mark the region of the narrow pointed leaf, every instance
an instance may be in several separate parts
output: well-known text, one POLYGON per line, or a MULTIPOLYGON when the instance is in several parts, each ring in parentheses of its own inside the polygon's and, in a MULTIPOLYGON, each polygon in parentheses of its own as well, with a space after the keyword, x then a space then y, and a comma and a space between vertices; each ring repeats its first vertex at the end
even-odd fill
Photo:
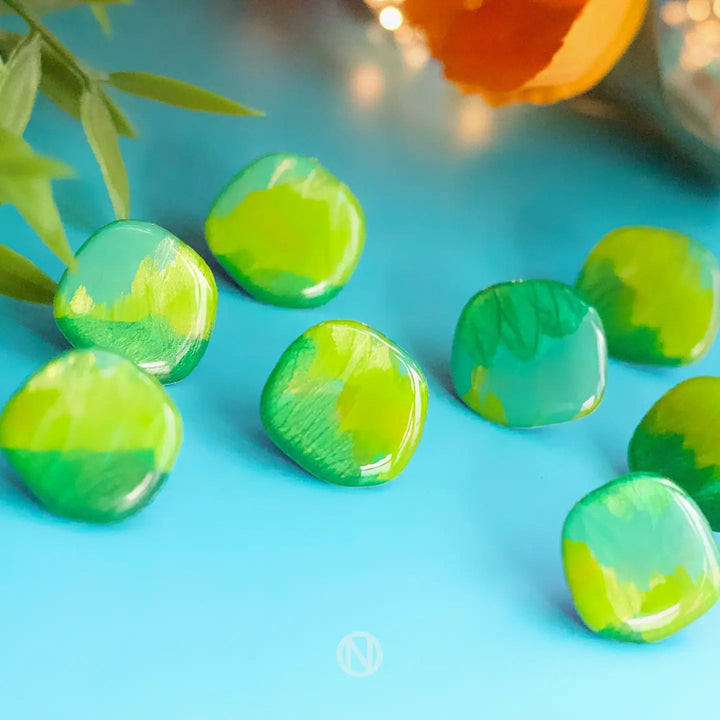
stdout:
POLYGON ((102 89, 101 93, 106 106, 111 116, 116 129, 119 134, 126 137, 137 138, 138 134, 131 123, 111 97, 102 89))
MULTIPOLYGON (((67 10, 82 4, 88 4, 91 0, 25 0, 23 4, 37 14, 42 14, 67 10)), ((92 0, 93 3, 112 4, 130 4, 131 0, 92 0)), ((0 15, 11 11, 5 5, 0 0, 0 15)))
POLYGON ((26 141, 7 130, 0 128, 0 175, 6 179, 42 177, 47 179, 54 178, 70 177, 74 174, 72 168, 63 162, 37 154, 26 141))
POLYGON ((24 20, 30 29, 41 36, 42 40, 58 54, 68 66, 80 75, 83 76, 85 72, 77 58, 41 20, 36 10, 27 4, 25 0, 2 0, 3 4, 8 7, 24 20))
POLYGON ((110 18, 106 7, 102 4, 94 2, 90 5, 90 9, 104 33, 109 36, 112 34, 112 28, 110 18))
POLYGON ((129 214, 129 186, 125 167, 118 143, 118 133, 99 88, 94 86, 83 94, 81 105, 81 120, 89 143, 100 166, 117 219, 127 218, 129 214))
POLYGON ((51 48, 44 44, 42 50, 42 75, 40 85, 40 91, 64 111, 76 119, 80 119, 80 102, 83 90, 83 84, 78 76, 51 48))
POLYGON ((144 72, 114 72, 109 74, 109 81, 113 86, 126 93, 187 109, 212 113, 248 116, 261 116, 262 112, 246 107, 234 101, 200 87, 182 81, 144 72))
POLYGON ((0 176, 19 178, 65 178, 73 176, 72 168, 61 162, 54 159, 38 155, 28 157, 4 152, 4 148, 0 144, 0 176))
POLYGON ((17 46, 10 57, 4 70, 0 84, 0 126, 17 135, 22 135, 31 115, 34 104, 41 75, 40 37, 32 32, 27 38, 17 46))
POLYGON ((31 261, 6 246, 0 244, 0 294, 13 298, 34 303, 51 305, 53 302, 57 284, 31 261))
MULTIPOLYGON (((79 77, 51 47, 43 42, 41 50, 41 65, 42 73, 40 85, 40 89, 45 95, 62 109, 77 119, 80 117, 80 99, 82 92, 82 84, 79 77)), ((23 35, 0 30, 0 52, 7 58, 23 40, 23 35)))
MULTIPOLYGON (((84 88, 78 77, 54 52, 51 48, 44 45, 42 59, 42 76, 40 88, 43 93, 60 108, 76 119, 81 119, 81 100, 84 88)), ((136 138, 137 134, 133 126, 114 101, 102 90, 103 99, 113 119, 116 129, 121 136, 136 138)))
POLYGON ((18 42, 24 37, 18 33, 14 33, 0 28, 0 53, 3 57, 6 60, 18 42))
MULTIPOLYGON (((61 109, 76 119, 80 119, 81 112, 80 106, 83 89, 83 85, 78 76, 51 47, 43 42, 42 47, 42 75, 40 83, 40 91, 61 109)), ((119 108, 108 95, 104 93, 105 100, 119 134, 128 137, 138 137, 135 129, 119 108)), ((11 33, 0 29, 0 53, 8 57, 16 46, 21 42, 24 36, 16 33, 11 33)))
POLYGON ((75 260, 67 240, 57 207, 54 201, 50 180, 46 178, 37 178, 23 179, 0 177, 0 202, 6 202, 15 205, 28 224, 39 236, 48 247, 68 266, 73 267, 75 260))
POLYGON ((58 255, 62 261, 71 266, 74 262, 74 256, 68 244, 56 205, 53 198, 50 178, 68 176, 72 171, 63 163, 37 155, 26 141, 4 129, 0 128, 0 156, 14 172, 6 173, 0 171, 0 203, 14 204, 25 219, 50 249, 58 255))

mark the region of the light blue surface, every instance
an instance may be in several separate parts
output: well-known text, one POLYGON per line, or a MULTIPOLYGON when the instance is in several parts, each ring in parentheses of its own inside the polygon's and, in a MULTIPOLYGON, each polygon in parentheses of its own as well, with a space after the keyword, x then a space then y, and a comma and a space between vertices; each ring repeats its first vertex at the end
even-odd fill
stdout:
MULTIPOLYGON (((584 493, 626 471, 626 445, 637 422, 661 394, 685 377, 718 372, 720 345, 693 367, 648 371, 611 362, 607 395, 596 414, 575 423, 531 432, 506 431, 480 419, 450 393, 448 362, 455 323, 465 302, 485 285, 519 277, 551 277, 572 284, 588 250, 610 229, 624 224, 656 224, 688 233, 720 253, 720 202, 654 145, 644 144, 630 131, 555 109, 497 112, 485 145, 462 150, 454 132, 488 120, 477 107, 463 104, 432 67, 411 75, 388 41, 368 39, 363 24, 332 2, 138 0, 133 7, 111 8, 116 39, 105 41, 86 9, 55 17, 51 26, 95 68, 150 70, 198 82, 267 111, 265 120, 196 115, 130 98, 123 103, 143 137, 123 144, 131 182, 134 217, 158 223, 199 248, 206 211, 219 190, 248 160, 277 149, 317 157, 355 191, 367 214, 368 240, 354 279, 328 306, 313 310, 284 310, 257 304, 221 277, 217 327, 205 357, 193 375, 169 390, 184 417, 185 441, 170 481, 147 510, 116 528, 89 527, 51 518, 16 488, 8 464, 0 463, 0 718, 11 720, 260 720, 535 718, 573 719, 715 717, 720 609, 712 611, 680 635, 656 646, 630 646, 595 638, 576 622, 561 571, 560 532, 566 512, 584 493), (429 377, 431 398, 424 439, 405 473, 385 486, 359 491, 320 484, 278 455, 264 435, 257 410, 263 384, 282 351, 304 328, 329 317, 367 321, 412 353, 429 377), (373 633, 383 647, 383 664, 371 678, 347 677, 338 666, 335 646, 352 630, 373 633), (371 104, 378 87, 376 62, 385 72, 383 97, 371 104), (353 100, 350 78, 363 90, 353 100)), ((74 248, 112 217, 99 174, 77 124, 43 100, 27 136, 39 149, 76 165, 79 179, 57 183, 57 194, 74 248)), ((66 347, 48 309, 1 301, 0 403, 35 369, 66 347)), ((25 250, 57 278, 61 271, 11 207, 0 208, 0 241, 25 250)))

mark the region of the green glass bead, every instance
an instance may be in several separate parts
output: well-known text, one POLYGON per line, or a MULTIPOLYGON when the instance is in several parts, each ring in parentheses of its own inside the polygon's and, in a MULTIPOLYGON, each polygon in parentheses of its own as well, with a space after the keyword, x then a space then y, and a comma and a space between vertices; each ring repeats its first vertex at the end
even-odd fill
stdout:
POLYGON ((601 322, 595 310, 580 299, 573 289, 561 283, 547 280, 530 280, 504 283, 487 288, 473 297, 462 311, 455 334, 451 362, 452 379, 458 396, 472 409, 495 423, 515 427, 534 427, 567 421, 582 417, 593 411, 601 401, 606 386, 607 354, 601 322))
POLYGON ((372 328, 357 322, 336 320, 321 323, 307 330, 285 351, 269 378, 262 393, 261 412, 262 421, 273 442, 296 463, 318 478, 334 484, 350 486, 367 486, 382 483, 398 475, 404 468, 415 451, 423 430, 428 398, 427 383, 420 369, 406 353, 372 328))
POLYGON ((635 430, 629 446, 629 465, 631 470, 656 472, 670 478, 692 496, 705 514, 714 530, 720 531, 720 377, 697 377, 682 382, 662 396, 652 407, 635 430))
POLYGON ((623 476, 593 491, 577 503, 567 516, 562 533, 562 550, 565 575, 577 610, 584 623, 594 632, 619 640, 638 642, 651 642, 664 639, 686 626, 711 608, 720 595, 720 553, 708 523, 692 499, 682 490, 664 477, 644 473, 635 473, 623 476))
POLYGON ((0 417, 0 449, 31 491, 48 510, 56 514, 83 521, 104 523, 118 521, 134 513, 147 504, 159 489, 173 465, 181 443, 182 425, 179 413, 165 390, 158 381, 122 357, 100 349, 90 350, 70 350, 53 360, 33 375, 10 399, 0 417))
POLYGON ((58 327, 71 344, 79 348, 100 347, 123 355, 165 383, 175 382, 185 377, 193 370, 204 354, 214 325, 217 303, 217 289, 212 273, 204 261, 194 250, 164 229, 151 223, 127 220, 114 222, 100 229, 87 240, 76 255, 77 265, 72 272, 69 268, 62 277, 55 297, 54 312, 58 327))
POLYGON ((365 236, 365 222, 362 208, 350 190, 314 159, 290 154, 276 153, 264 156, 250 164, 231 180, 215 200, 206 222, 206 237, 210 248, 221 264, 243 289, 258 300, 275 305, 297 308, 313 307, 324 304, 337 294, 351 277, 362 252, 365 236))
POLYGON ((653 227, 625 227, 610 233, 597 244, 588 257, 578 278, 576 287, 598 311, 603 321, 610 355, 625 361, 644 364, 677 365, 693 362, 708 351, 717 333, 720 272, 716 257, 700 243, 680 233, 653 227))

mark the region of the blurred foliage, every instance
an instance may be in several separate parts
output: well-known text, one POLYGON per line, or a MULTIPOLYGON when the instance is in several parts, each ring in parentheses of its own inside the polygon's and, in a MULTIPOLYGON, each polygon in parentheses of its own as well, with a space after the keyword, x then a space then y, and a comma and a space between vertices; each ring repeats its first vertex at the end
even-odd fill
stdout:
MULTIPOLYGON (((257 116, 261 113, 215 93, 179 80, 143 72, 95 72, 86 67, 40 19, 43 14, 85 5, 107 35, 112 31, 108 6, 120 4, 131 4, 129 0, 0 0, 0 21, 3 14, 15 14, 24 20, 28 29, 25 35, 0 29, 0 203, 13 204, 44 243, 69 267, 75 262, 54 200, 51 183, 54 179, 72 176, 72 170, 65 164, 37 154, 22 136, 31 116, 39 90, 62 110, 79 120, 101 170, 117 219, 129 217, 129 186, 118 137, 137 138, 133 126, 107 92, 108 86, 125 93, 191 110, 238 116, 257 116)), ((55 283, 32 262, 7 247, 0 245, 0 294, 37 303, 52 303, 55 283)))

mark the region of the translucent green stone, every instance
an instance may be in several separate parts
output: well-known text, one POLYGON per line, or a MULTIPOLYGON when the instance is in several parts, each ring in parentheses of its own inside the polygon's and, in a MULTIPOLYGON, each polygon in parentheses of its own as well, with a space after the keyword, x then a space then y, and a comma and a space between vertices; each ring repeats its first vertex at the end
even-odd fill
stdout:
POLYGON ((206 221, 206 235, 209 247, 222 265, 244 290, 257 299, 270 304, 299 308, 322 305, 336 295, 349 280, 360 258, 365 238, 365 221, 361 206, 348 188, 313 159, 289 154, 276 153, 263 156, 249 165, 230 181, 217 198, 206 221))
POLYGON ((107 351, 97 350, 73 350, 53 360, 33 375, 8 402, 0 418, 0 448, 31 491, 47 509, 56 514, 90 522, 114 522, 133 514, 148 503, 161 486, 174 463, 182 438, 181 418, 174 404, 160 383, 126 359, 107 351))
POLYGON ((504 283, 487 288, 473 297, 464 308, 457 325, 452 352, 451 367, 454 386, 460 398, 472 409, 493 422, 514 427, 534 427, 572 420, 590 414, 601 401, 606 385, 607 353, 601 322, 595 310, 583 301, 572 288, 558 282, 546 280, 530 280, 504 283))
POLYGON ((718 306, 720 283, 720 273, 716 257, 700 243, 680 233, 653 227, 625 227, 610 233, 597 244, 586 260, 577 282, 577 288, 598 311, 603 321, 610 355, 626 361, 645 364, 678 365, 695 361, 710 348, 718 328, 718 306))
POLYGON ((714 530, 720 531, 720 377, 697 377, 682 382, 662 396, 649 411, 635 430, 629 446, 629 465, 631 470, 656 472, 670 478, 690 494, 706 515, 714 530))
POLYGON ((321 323, 307 330, 285 351, 265 385, 261 401, 262 421, 269 435, 278 447, 294 461, 319 479, 345 486, 366 486, 382 483, 398 475, 413 455, 422 434, 427 407, 427 384, 422 372, 408 355, 380 333, 361 323, 335 320, 321 323))
POLYGON ((637 642, 654 642, 670 636, 702 615, 715 603, 720 595, 720 553, 708 523, 692 499, 672 482, 658 475, 635 473, 623 476, 593 491, 577 503, 567 516, 562 533, 562 549, 565 574, 578 614, 591 630, 614 639, 637 642))
POLYGON ((55 317, 59 328, 72 345, 79 348, 100 347, 123 355, 165 383, 181 380, 192 371, 203 356, 214 325, 217 302, 216 284, 207 264, 194 250, 164 229, 151 223, 127 220, 110 223, 90 237, 77 253, 77 268, 73 271, 67 270, 60 281, 54 304, 55 317))

